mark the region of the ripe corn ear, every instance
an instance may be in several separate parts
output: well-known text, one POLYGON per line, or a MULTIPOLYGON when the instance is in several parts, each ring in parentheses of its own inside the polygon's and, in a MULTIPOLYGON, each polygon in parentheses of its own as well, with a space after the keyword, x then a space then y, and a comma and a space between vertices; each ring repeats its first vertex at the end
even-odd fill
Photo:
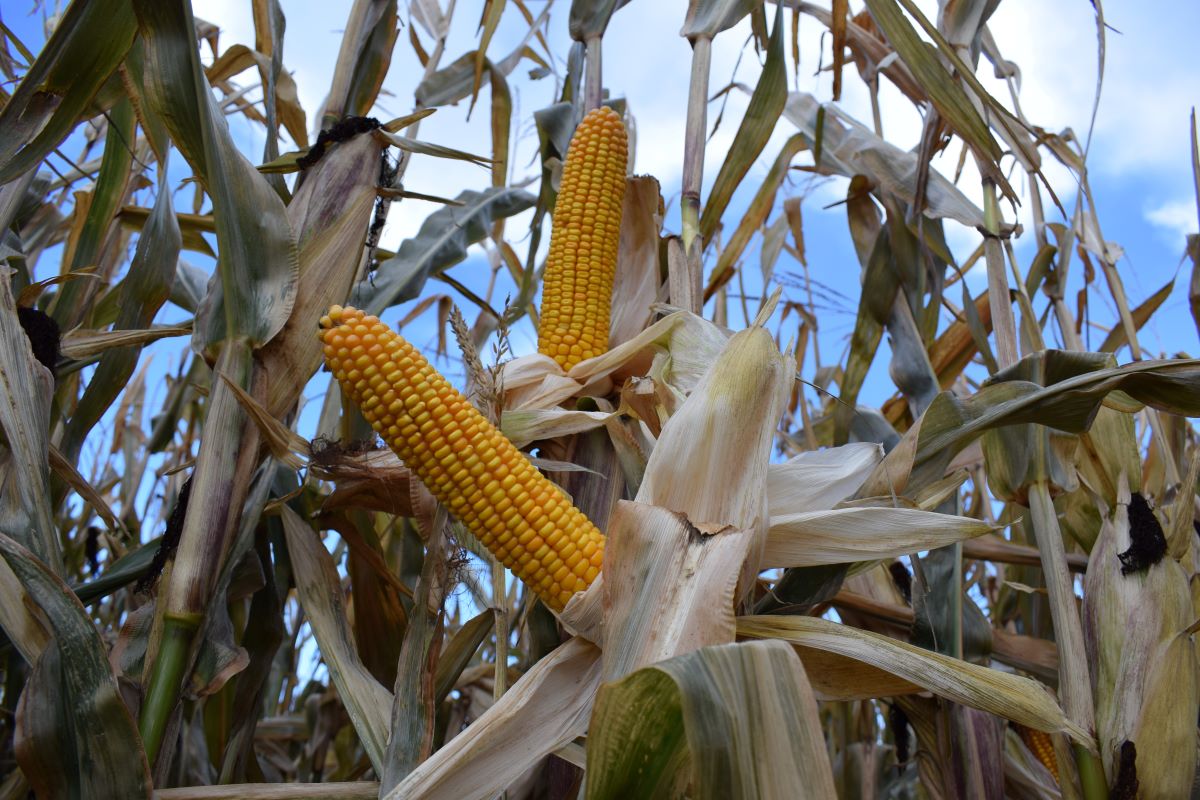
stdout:
POLYGON ((1052 740, 1050 735, 1041 731, 1017 724, 1016 728, 1022 740, 1028 748, 1058 782, 1059 778, 1057 759, 1052 740))
POLYGON ((543 296, 539 329, 539 351, 555 359, 566 372, 581 361, 607 352, 613 283, 616 270, 627 161, 627 135, 619 113, 603 106, 588 113, 577 127, 569 146, 554 212, 551 242, 543 279, 543 296))
POLYGON ((601 570, 605 537, 544 475, 410 344, 375 317, 353 308, 333 306, 320 322, 325 361, 346 393, 359 405, 364 416, 403 462, 505 567, 518 576, 554 610, 561 610, 574 593, 587 588, 601 570))

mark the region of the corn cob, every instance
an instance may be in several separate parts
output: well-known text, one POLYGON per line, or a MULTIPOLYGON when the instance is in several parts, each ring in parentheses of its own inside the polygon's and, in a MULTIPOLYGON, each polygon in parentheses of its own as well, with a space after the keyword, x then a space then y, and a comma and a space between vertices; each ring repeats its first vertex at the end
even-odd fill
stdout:
POLYGON ((554 212, 551 241, 543 281, 543 295, 539 333, 539 351, 555 359, 566 372, 579 362, 607 352, 613 284, 616 269, 627 160, 627 135, 619 113, 603 106, 588 113, 579 124, 569 146, 554 212))
POLYGON ((1053 776, 1057 782, 1059 778, 1056 755, 1051 736, 1045 732, 1030 728, 1023 725, 1015 724, 1016 729, 1025 745, 1053 776))
POLYGON ((601 570, 605 537, 551 482, 408 342, 392 331, 376 317, 356 309, 334 305, 320 321, 325 361, 346 393, 359 405, 365 418, 406 465, 505 567, 518 576, 554 610, 561 610, 573 594, 586 588, 601 570))

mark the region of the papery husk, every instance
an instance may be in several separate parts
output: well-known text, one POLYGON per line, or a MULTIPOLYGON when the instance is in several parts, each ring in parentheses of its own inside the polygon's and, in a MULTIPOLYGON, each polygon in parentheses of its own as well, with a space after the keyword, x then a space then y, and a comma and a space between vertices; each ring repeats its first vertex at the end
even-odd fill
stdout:
POLYGON ((663 218, 663 201, 658 180, 648 175, 627 178, 622 211, 617 263, 612 301, 612 313, 610 323, 609 346, 614 347, 637 336, 646 327, 652 316, 651 306, 656 302, 659 288, 659 239, 663 218))
POLYGON ((667 421, 651 455, 635 503, 621 503, 610 525, 610 540, 605 559, 604 676, 615 680, 642 666, 708 645, 734 641, 734 593, 740 579, 748 587, 756 571, 768 524, 766 480, 771 442, 794 376, 794 359, 781 353, 769 333, 757 326, 735 334, 676 414, 667 421))
POLYGON ((705 373, 714 363, 731 336, 729 331, 689 312, 675 311, 662 318, 635 336, 599 356, 580 362, 566 376, 552 358, 539 354, 521 356, 503 365, 497 381, 504 392, 504 409, 551 409, 576 395, 602 395, 628 377, 649 375, 669 384, 682 395, 691 392, 705 373))
POLYGON ((669 421, 651 454, 637 500, 681 513, 701 533, 712 534, 731 529, 743 530, 766 523, 766 488, 769 453, 775 429, 793 379, 795 360, 781 354, 767 330, 755 327, 736 334, 685 403, 669 421))
POLYGON ((540 661, 469 727, 417 767, 387 796, 385 800, 480 800, 496 796, 542 758, 584 733, 600 681, 598 649, 587 641, 574 637, 540 661))
POLYGON ((945 546, 995 530, 994 526, 976 519, 909 508, 864 507, 835 509, 771 517, 767 542, 763 557, 763 567, 796 567, 886 559, 945 546))
POLYGON ((1196 768, 1196 722, 1200 704, 1200 665, 1192 636, 1186 630, 1196 620, 1188 580, 1181 566, 1167 555, 1143 570, 1122 574, 1118 556, 1131 546, 1127 485, 1122 478, 1119 494, 1121 500, 1110 514, 1106 509, 1100 535, 1092 552, 1084 582, 1084 625, 1096 710, 1096 733, 1102 760, 1110 785, 1116 780, 1121 746, 1127 740, 1135 743, 1137 776, 1144 797, 1188 797, 1196 768))
POLYGON ((784 463, 768 465, 768 504, 771 517, 831 509, 837 504, 854 495, 884 457, 883 449, 879 444, 863 442, 815 451, 802 452, 784 463))

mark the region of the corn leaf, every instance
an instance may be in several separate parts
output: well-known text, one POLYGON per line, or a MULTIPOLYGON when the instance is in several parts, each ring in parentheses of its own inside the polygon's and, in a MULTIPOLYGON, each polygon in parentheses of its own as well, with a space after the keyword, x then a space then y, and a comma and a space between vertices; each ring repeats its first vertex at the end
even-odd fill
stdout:
POLYGON ((150 797, 152 785, 149 768, 134 721, 118 690, 103 641, 87 613, 68 586, 28 550, 9 537, 0 534, 0 553, 44 618, 54 637, 38 657, 17 709, 15 749, 18 763, 41 797, 150 797))
MULTIPOLYGON (((815 166, 824 174, 837 174, 849 178, 859 175, 868 177, 878 193, 894 196, 909 206, 914 205, 920 167, 917 154, 902 149, 878 137, 868 129, 850 118, 833 105, 822 106, 813 95, 793 91, 789 96, 783 115, 800 129, 811 149, 815 149, 817 139, 821 139, 821 156, 815 166)), ((951 218, 971 228, 983 225, 983 213, 953 183, 936 171, 930 169, 925 189, 923 214, 935 218, 951 218)))
POLYGON ((769 140, 787 100, 787 80, 783 30, 783 5, 776 5, 775 21, 767 51, 767 57, 743 118, 706 199, 700 221, 700 230, 706 244, 710 241, 733 194, 763 150, 769 140))
POLYGON ((128 52, 137 30, 128 0, 100 0, 96 2, 74 2, 69 4, 39 55, 0 112, 0 186, 33 168, 66 138, 81 118, 86 116, 93 99, 128 52))
POLYGON ((754 8, 760 5, 760 0, 689 0, 687 14, 680 35, 692 40, 699 38, 712 39, 719 33, 734 26, 754 8))
POLYGON ((295 239, 281 198, 236 147, 204 79, 193 34, 195 24, 189 4, 134 0, 140 33, 145 46, 145 70, 142 77, 146 101, 167 126, 176 145, 203 182, 213 204, 219 251, 219 285, 212 286, 205 306, 198 318, 193 341, 204 350, 226 337, 246 337, 254 346, 266 343, 283 327, 293 307, 298 271, 295 239))
MULTIPOLYGON (((108 114, 109 124, 101 166, 86 206, 86 214, 77 235, 69 241, 60 272, 67 275, 99 264, 103 244, 126 193, 134 156, 129 144, 134 140, 135 120, 132 105, 123 99, 108 114)), ((67 281, 50 305, 50 312, 65 331, 88 320, 97 291, 97 281, 67 281)))
POLYGON ((425 219, 416 237, 403 241, 395 256, 381 263, 373 286, 357 286, 351 302, 373 314, 378 314, 388 307, 417 297, 430 276, 444 270, 466 258, 468 247, 489 235, 493 222, 512 216, 534 205, 536 199, 525 191, 509 187, 498 188, 492 187, 481 192, 465 191, 456 198, 463 205, 439 209, 425 219))
POLYGON ((627 4, 631 0, 572 0, 568 21, 568 30, 572 39, 578 42, 584 42, 591 38, 602 37, 614 12, 627 4))
POLYGON ((1106 396, 1120 390, 1137 402, 1174 414, 1200 415, 1200 360, 1143 361, 1117 367, 1102 368, 1112 360, 1108 355, 1049 350, 1025 358, 1010 370, 994 375, 991 383, 969 398, 959 399, 946 392, 938 396, 923 418, 913 474, 918 484, 941 477, 951 458, 986 430, 1015 423, 1040 423, 1071 434, 1087 431, 1106 396))
MULTIPOLYGON (((105 352, 70 420, 58 448, 69 461, 74 462, 87 435, 126 385, 136 366, 142 345, 169 333, 149 330, 155 316, 168 297, 182 245, 181 233, 173 211, 170 191, 166 182, 166 168, 163 164, 158 195, 152 212, 142 229, 134 256, 122 285, 114 330, 108 337, 110 347, 117 332, 140 331, 148 336, 140 340, 116 339, 125 346, 105 352)), ((73 358, 80 358, 82 354, 76 340, 73 358)))
POLYGON ((925 43, 903 13, 895 0, 866 0, 866 4, 876 22, 926 92, 944 120, 963 138, 980 157, 990 163, 999 160, 1001 152, 987 125, 965 92, 941 63, 935 50, 925 43))
MULTIPOLYGON (((1169 297, 1174 287, 1174 277, 1137 307, 1131 310, 1130 315, 1135 330, 1140 330, 1169 297)), ((1098 351, 1114 353, 1129 342, 1124 324, 1112 327, 1098 351)))

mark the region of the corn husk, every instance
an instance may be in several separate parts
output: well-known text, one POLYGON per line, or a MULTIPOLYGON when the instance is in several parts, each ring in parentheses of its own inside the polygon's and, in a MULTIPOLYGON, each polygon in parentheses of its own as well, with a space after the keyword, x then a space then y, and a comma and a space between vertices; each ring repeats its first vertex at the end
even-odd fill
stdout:
POLYGON ((1121 572, 1126 565, 1119 556, 1127 553, 1138 532, 1131 536, 1128 487, 1123 482, 1115 509, 1105 514, 1100 536, 1093 550, 1084 583, 1084 633, 1090 663, 1096 711, 1096 731, 1101 757, 1111 786, 1116 778, 1122 744, 1131 740, 1136 747, 1137 778, 1145 797, 1184 797, 1190 793, 1196 765, 1196 721, 1200 706, 1200 666, 1188 627, 1196 620, 1188 580, 1181 566, 1167 555, 1142 569, 1121 572))

